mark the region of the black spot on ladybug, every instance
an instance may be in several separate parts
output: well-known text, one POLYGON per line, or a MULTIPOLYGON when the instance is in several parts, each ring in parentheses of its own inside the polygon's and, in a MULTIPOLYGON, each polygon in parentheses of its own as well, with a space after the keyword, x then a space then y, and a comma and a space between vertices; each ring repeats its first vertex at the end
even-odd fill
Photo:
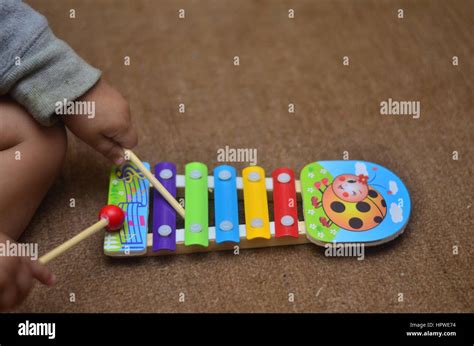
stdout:
POLYGON ((357 210, 361 212, 366 213, 366 212, 370 211, 371 207, 370 206, 367 202, 358 202, 356 205, 357 210))
POLYGON ((384 199, 383 200, 382 198, 381 203, 384 208, 386 208, 386 203, 384 199))
POLYGON ((337 213, 341 213, 344 212, 345 208, 344 204, 340 202, 336 201, 334 202, 332 202, 330 206, 333 211, 337 213))
POLYGON ((349 225, 354 229, 360 229, 362 227, 363 223, 361 219, 356 217, 349 219, 349 225))
POLYGON ((381 218, 383 217, 377 216, 375 217, 374 218, 374 222, 379 223, 381 223, 383 219, 381 218))
POLYGON ((376 198, 378 195, 378 193, 374 190, 369 190, 368 195, 372 198, 376 198))

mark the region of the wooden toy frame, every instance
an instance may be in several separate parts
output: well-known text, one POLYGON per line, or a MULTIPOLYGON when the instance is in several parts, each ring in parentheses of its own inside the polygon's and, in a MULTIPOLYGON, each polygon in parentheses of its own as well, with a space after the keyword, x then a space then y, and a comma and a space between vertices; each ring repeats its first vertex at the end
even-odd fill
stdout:
MULTIPOLYGON (((293 236, 275 237, 275 221, 269 220, 270 235, 269 239, 258 238, 252 239, 247 239, 247 228, 246 224, 238 224, 239 242, 226 242, 218 244, 216 241, 216 226, 208 227, 206 222, 208 237, 208 243, 204 246, 192 244, 185 244, 186 230, 183 228, 176 228, 175 232, 176 240, 176 247, 174 251, 163 250, 157 251, 153 251, 153 234, 147 232, 146 237, 146 249, 139 253, 122 252, 106 253, 107 255, 115 257, 144 256, 154 256, 176 254, 182 254, 226 250, 233 250, 236 246, 240 249, 248 249, 278 246, 296 245, 312 243, 322 246, 326 246, 334 242, 321 241, 307 234, 307 226, 304 220, 300 220, 297 215, 296 221, 297 227, 297 236, 293 236)), ((410 210, 410 201, 406 191, 408 207, 404 223, 388 236, 376 240, 358 241, 354 241, 354 243, 364 244, 364 246, 375 246, 390 241, 400 235, 404 231, 410 210)), ((175 175, 176 192, 175 196, 179 199, 185 195, 186 175, 175 175)), ((274 185, 274 179, 265 176, 264 181, 266 196, 265 201, 272 200, 274 185)), ((207 196, 208 200, 212 200, 213 192, 215 185, 215 176, 207 176, 207 167, 205 167, 205 174, 208 192, 207 196)), ((236 187, 239 201, 243 199, 244 177, 236 177, 236 187)), ((294 184, 297 202, 302 203, 302 182, 299 180, 294 180, 294 184)), ((341 162, 357 164, 361 162, 349 161, 339 161, 341 162)), ((383 167, 370 163, 366 164, 381 168, 383 167)), ((321 164, 327 164, 332 162, 326 161, 321 164)), ((401 188, 405 189, 400 180, 401 188)), ((111 205, 113 201, 108 200, 111 205)))
POLYGON ((208 167, 200 162, 187 163, 184 176, 176 174, 176 166, 169 162, 161 162, 154 166, 155 176, 150 172, 148 163, 141 161, 131 150, 125 150, 125 159, 132 161, 111 169, 108 204, 100 210, 97 222, 41 257, 39 261, 45 264, 68 250, 83 240, 104 228, 108 230, 104 239, 104 254, 115 257, 148 256, 228 250, 239 248, 245 249, 313 243, 326 247, 335 245, 372 246, 387 242, 403 233, 411 212, 411 201, 407 189, 399 177, 387 169, 374 163, 359 161, 328 161, 314 162, 303 167, 300 181, 296 180, 292 169, 284 167, 275 169, 272 173, 272 178, 266 178, 264 168, 252 166, 243 169, 242 177, 238 177, 235 168, 225 165, 214 167, 214 176, 208 176, 208 167), (150 183, 155 189, 153 193, 153 212, 152 235, 148 231, 150 201, 150 183), (211 194, 214 198, 214 227, 209 227, 208 202, 211 194), (245 225, 239 222, 238 199, 244 199, 245 225), (176 229, 176 215, 185 219, 185 229, 176 229), (270 221, 268 202, 273 197, 274 220, 270 221), (302 202, 304 221, 299 220, 298 201, 302 202), (186 211, 176 199, 184 194, 186 211))

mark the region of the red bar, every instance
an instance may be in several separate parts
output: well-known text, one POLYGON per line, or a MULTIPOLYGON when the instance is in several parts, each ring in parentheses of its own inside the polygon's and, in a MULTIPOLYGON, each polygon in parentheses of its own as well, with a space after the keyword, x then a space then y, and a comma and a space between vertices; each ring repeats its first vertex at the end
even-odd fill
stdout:
POLYGON ((298 225, 297 204, 294 173, 292 169, 286 168, 278 168, 272 172, 273 186, 274 219, 275 227, 275 237, 283 237, 285 236, 298 237, 298 225))

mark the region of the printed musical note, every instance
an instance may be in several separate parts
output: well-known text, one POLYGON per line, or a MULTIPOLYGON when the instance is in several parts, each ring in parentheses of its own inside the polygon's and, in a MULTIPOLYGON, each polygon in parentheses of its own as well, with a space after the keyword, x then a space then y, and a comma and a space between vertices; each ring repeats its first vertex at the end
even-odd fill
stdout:
POLYGON ((145 179, 144 175, 135 167, 130 164, 126 164, 124 165, 116 168, 116 175, 117 179, 122 180, 123 180, 127 183, 131 183, 134 177, 136 177, 141 180, 145 179))

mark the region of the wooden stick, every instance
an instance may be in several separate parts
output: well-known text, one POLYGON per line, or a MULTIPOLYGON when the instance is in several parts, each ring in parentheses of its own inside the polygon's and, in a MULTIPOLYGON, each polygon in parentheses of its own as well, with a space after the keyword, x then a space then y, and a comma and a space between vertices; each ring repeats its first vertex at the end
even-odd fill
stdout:
POLYGON ((39 262, 43 264, 47 263, 58 256, 74 246, 83 240, 107 226, 109 222, 107 219, 103 218, 91 226, 87 228, 80 233, 75 236, 57 247, 43 256, 39 258, 39 262))
POLYGON ((134 154, 132 150, 128 149, 124 149, 125 157, 127 159, 134 163, 145 176, 149 181, 155 188, 164 198, 176 211, 184 220, 185 217, 185 211, 183 207, 179 203, 168 191, 154 176, 143 164, 139 158, 134 154))

